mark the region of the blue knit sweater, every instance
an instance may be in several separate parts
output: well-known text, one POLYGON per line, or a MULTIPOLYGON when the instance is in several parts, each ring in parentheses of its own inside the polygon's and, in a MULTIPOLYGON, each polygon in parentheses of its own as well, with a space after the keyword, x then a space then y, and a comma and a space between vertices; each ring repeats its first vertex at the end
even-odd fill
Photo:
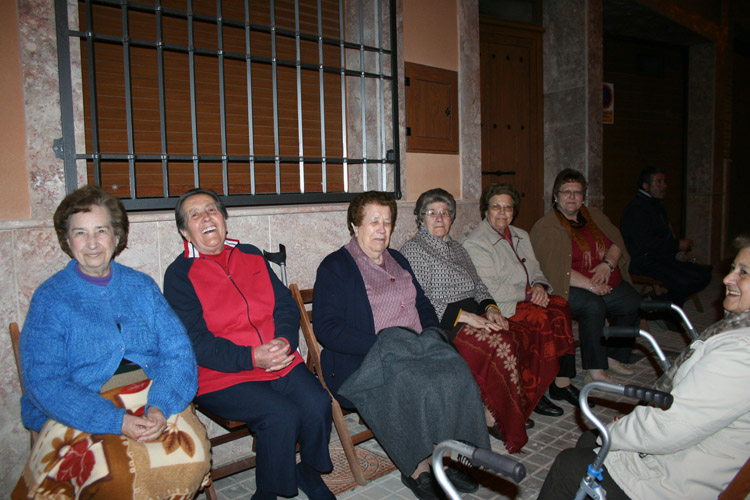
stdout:
POLYGON ((153 382, 149 391, 147 408, 154 405, 168 417, 183 410, 193 398, 197 389, 197 369, 194 355, 183 325, 166 302, 155 282, 143 273, 112 262, 112 278, 105 287, 89 283, 75 272, 77 262, 73 260, 66 267, 43 283, 34 293, 20 339, 20 353, 25 394, 22 398, 22 419, 26 427, 38 431, 49 418, 79 430, 96 434, 120 434, 125 411, 99 395, 100 387, 114 374, 123 358, 138 364, 153 382))

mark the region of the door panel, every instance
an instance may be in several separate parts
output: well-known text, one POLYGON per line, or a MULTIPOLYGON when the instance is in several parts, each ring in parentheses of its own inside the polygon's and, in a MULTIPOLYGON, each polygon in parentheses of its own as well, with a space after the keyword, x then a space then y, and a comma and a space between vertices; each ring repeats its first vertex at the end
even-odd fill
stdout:
POLYGON ((528 230, 543 212, 541 137, 542 133, 541 83, 541 33, 533 30, 526 30, 483 22, 480 29, 481 108, 482 122, 482 188, 493 182, 512 183, 522 195, 521 209, 513 224, 528 230))

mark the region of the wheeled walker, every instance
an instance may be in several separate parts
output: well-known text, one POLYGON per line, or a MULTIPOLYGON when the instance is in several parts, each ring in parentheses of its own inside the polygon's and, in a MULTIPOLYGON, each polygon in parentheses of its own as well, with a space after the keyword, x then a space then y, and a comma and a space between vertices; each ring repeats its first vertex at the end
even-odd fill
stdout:
POLYGON ((516 460, 506 455, 502 455, 487 449, 478 448, 466 443, 453 440, 447 440, 439 443, 435 448, 432 455, 432 464, 433 472, 440 486, 451 500, 461 500, 460 496, 449 480, 443 468, 443 457, 446 452, 454 451, 464 456, 475 466, 491 470, 511 479, 518 484, 526 475, 526 469, 524 465, 516 460))
POLYGON ((588 497, 597 500, 606 500, 606 492, 600 484, 602 479, 603 463, 610 447, 610 436, 607 428, 593 413, 587 404, 588 395, 594 388, 635 398, 650 403, 656 403, 668 410, 674 400, 671 394, 653 389, 634 385, 625 385, 602 381, 592 381, 584 386, 580 392, 579 401, 580 408, 588 420, 599 430, 602 444, 593 463, 588 466, 586 473, 581 481, 575 500, 583 500, 588 497))

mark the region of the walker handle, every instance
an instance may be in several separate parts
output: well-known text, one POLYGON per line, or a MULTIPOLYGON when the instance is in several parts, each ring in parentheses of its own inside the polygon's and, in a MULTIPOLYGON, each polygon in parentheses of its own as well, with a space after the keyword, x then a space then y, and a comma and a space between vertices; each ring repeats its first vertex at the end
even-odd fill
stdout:
POLYGON ((471 457, 471 461, 475 466, 487 468, 499 473, 511 479, 517 483, 526 477, 526 469, 523 464, 508 456, 498 454, 488 449, 476 448, 471 457))
POLYGON ((603 329, 603 336, 607 338, 612 337, 638 337, 640 334, 640 326, 631 327, 633 326, 608 326, 603 329))
POLYGON ((673 396, 669 393, 650 388, 633 385, 625 385, 623 393, 626 396, 641 400, 648 403, 653 402, 667 409, 673 404, 673 396))
POLYGON ((641 311, 646 312, 662 312, 672 310, 672 303, 668 301, 642 301, 640 304, 641 311))

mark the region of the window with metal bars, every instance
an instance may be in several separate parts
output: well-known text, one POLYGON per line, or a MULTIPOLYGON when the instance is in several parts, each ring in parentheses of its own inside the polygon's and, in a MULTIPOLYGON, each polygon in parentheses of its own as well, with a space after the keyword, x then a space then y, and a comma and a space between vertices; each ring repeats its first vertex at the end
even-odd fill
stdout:
POLYGON ((348 201, 358 192, 374 189, 391 192, 400 198, 395 0, 80 0, 56 0, 58 49, 63 127, 62 152, 65 162, 67 191, 75 189, 81 181, 101 186, 121 199, 129 210, 172 208, 178 196, 192 187, 215 189, 229 206, 348 201))

